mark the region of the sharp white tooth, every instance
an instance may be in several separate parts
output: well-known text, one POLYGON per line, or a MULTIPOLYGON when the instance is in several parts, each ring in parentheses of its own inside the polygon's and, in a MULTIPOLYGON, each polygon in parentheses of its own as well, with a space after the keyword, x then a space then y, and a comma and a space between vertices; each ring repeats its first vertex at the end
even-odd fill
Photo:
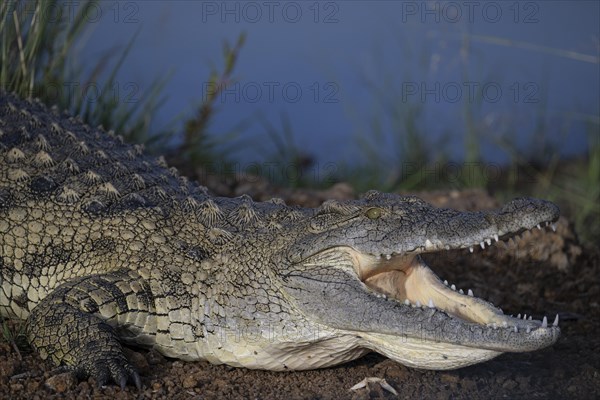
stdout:
POLYGON ((527 319, 527 315, 525 313, 523 316, 523 320, 526 320, 527 319))
POLYGON ((556 224, 553 223, 551 226, 552 229, 555 233, 556 231, 556 224))
POLYGON ((451 286, 451 289, 455 291, 456 289, 456 287, 453 283, 451 286))
POLYGON ((470 288, 468 291, 468 295, 472 297, 474 296, 473 292, 470 288))
POLYGON ((517 319, 520 319, 521 318, 521 314, 520 313, 517 315, 517 319))
POLYGON ((492 241, 490 238, 486 239, 485 241, 489 247, 491 245, 492 241))
POLYGON ((532 316, 529 316, 528 320, 529 318, 530 322, 532 320, 532 316))
POLYGON ((472 246, 470 246, 469 249, 470 253, 474 253, 472 252, 474 251, 472 246))
POLYGON ((444 280, 444 283, 447 287, 449 284, 447 280, 444 280))
POLYGON ((494 239, 497 243, 499 240, 499 236, 496 234, 494 234, 494 239))
POLYGON ((537 226, 537 229, 541 230, 541 225, 539 224, 537 224, 536 228, 537 226))
POLYGON ((514 326, 514 333, 518 333, 518 327, 516 326, 514 326))
POLYGON ((459 293, 464 295, 464 291, 461 289, 460 288, 459 293))
POLYGON ((528 326, 527 325, 526 332, 527 333, 529 334, 531 332, 531 328, 528 326))
POLYGON ((428 239, 426 239, 425 244, 425 248, 432 248, 433 246, 432 242, 428 239))
POLYGON ((430 308, 435 308, 434 304, 432 300, 433 299, 429 299, 428 306, 430 308))
POLYGON ((559 317, 557 313, 554 321, 553 324, 554 327, 557 327, 559 322, 559 317))
POLYGON ((421 304, 419 300, 417 300, 415 304, 416 306, 417 307, 421 307, 421 304))
POLYGON ((405 299, 404 302, 405 305, 409 306, 411 304, 409 300, 407 299, 405 299))
POLYGON ((544 316, 542 323, 542 328, 547 328, 548 324, 548 322, 546 316, 544 316))
POLYGON ((381 255, 376 255, 375 257, 378 262, 381 258, 381 255))
POLYGON ((390 260, 391 259, 391 255, 390 254, 386 254, 385 256, 387 260, 390 260))
POLYGON ((483 249, 485 249, 485 244, 482 240, 480 243, 480 247, 483 249))

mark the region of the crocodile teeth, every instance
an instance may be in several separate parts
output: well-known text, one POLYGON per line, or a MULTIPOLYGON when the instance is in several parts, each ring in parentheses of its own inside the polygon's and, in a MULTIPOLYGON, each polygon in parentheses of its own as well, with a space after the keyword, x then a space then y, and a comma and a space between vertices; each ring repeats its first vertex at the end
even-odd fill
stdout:
POLYGON ((474 251, 472 246, 470 246, 469 249, 470 253, 474 253, 472 252, 474 251))
POLYGON ((518 333, 518 328, 515 324, 514 329, 514 333, 518 333))
POLYGON ((532 320, 532 316, 530 315, 528 319, 531 321, 532 320))
POLYGON ((480 243, 480 247, 483 249, 485 249, 485 244, 482 240, 480 243))
POLYGON ((390 254, 386 254, 386 256, 385 254, 386 260, 390 260, 391 259, 391 255, 390 254))
POLYGON ((557 313, 554 321, 553 324, 554 327, 557 327, 559 322, 559 316, 557 313))
POLYGON ((521 314, 520 313, 517 315, 517 319, 520 319, 521 318, 521 314))
POLYGON ((464 291, 461 289, 460 288, 459 293, 464 295, 464 291))
POLYGON ((474 296, 474 294, 472 290, 470 289, 468 289, 468 295, 472 297, 474 296))
POLYGON ((452 283, 451 288, 453 291, 456 291, 456 286, 453 284, 452 283))
POLYGON ((553 223, 551 226, 552 229, 555 233, 556 231, 556 224, 553 223))
POLYGON ((497 243, 499 240, 499 236, 496 234, 494 234, 494 239, 497 243))
POLYGON ((444 283, 447 287, 449 284, 447 280, 444 280, 444 283))
POLYGON ((525 313, 523 316, 523 320, 526 320, 527 319, 527 315, 525 313))
POLYGON ((430 308, 435 308, 434 304, 432 300, 433 299, 429 299, 428 306, 430 308))
POLYGON ((410 301, 407 299, 405 299, 404 302, 404 304, 408 306, 411 305, 410 301))
POLYGON ((485 241, 489 247, 491 245, 492 241, 490 238, 486 239, 485 241))
POLYGON ((548 327, 548 323, 547 318, 545 315, 542 322, 542 328, 546 328, 548 327))
POLYGON ((417 300, 415 304, 416 307, 421 307, 421 304, 419 300, 417 300))
POLYGON ((541 230, 542 229, 540 224, 537 224, 536 228, 537 226, 537 229, 541 230))
POLYGON ((529 334, 531 332, 531 328, 528 326, 527 325, 526 332, 527 333, 529 334))

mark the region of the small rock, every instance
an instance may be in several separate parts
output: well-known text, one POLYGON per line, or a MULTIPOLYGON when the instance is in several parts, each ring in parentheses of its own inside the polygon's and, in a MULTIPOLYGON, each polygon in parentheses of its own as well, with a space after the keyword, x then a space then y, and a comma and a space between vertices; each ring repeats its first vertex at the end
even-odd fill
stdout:
POLYGON ((517 382, 511 379, 507 379, 503 384, 502 387, 506 389, 511 390, 517 387, 518 386, 517 382))
POLYGON ((66 372, 52 376, 46 380, 45 385, 52 390, 58 393, 63 393, 76 387, 77 381, 73 374, 70 372, 66 372))
POLYGON ((192 375, 187 375, 183 380, 182 384, 185 389, 188 389, 193 388, 197 386, 199 381, 198 380, 196 376, 192 375))
POLYGON ((23 391, 24 386, 20 383, 13 383, 9 385, 12 392, 19 392, 23 391))
POLYGON ((456 374, 448 373, 442 373, 440 377, 441 381, 445 383, 450 383, 454 384, 458 383, 460 379, 456 374))
POLYGON ((397 363, 394 367, 390 367, 386 369, 385 374, 386 377, 398 381, 403 381, 407 379, 410 374, 410 373, 407 368, 402 366, 398 364, 397 363))

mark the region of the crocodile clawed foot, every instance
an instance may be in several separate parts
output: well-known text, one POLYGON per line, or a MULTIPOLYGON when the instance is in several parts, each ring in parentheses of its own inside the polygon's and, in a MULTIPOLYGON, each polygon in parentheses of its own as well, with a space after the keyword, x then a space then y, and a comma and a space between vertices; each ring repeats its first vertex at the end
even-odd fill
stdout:
POLYGON ((84 379, 90 377, 94 379, 99 387, 105 386, 111 382, 115 382, 123 391, 129 382, 133 383, 139 391, 142 387, 140 376, 134 367, 126 361, 122 355, 107 360, 97 361, 85 362, 75 369, 76 376, 80 379, 84 379))

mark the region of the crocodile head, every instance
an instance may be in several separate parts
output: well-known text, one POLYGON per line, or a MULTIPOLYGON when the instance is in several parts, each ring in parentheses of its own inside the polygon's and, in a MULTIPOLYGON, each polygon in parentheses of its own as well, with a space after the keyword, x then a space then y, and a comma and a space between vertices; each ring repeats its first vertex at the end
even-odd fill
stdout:
POLYGON ((488 246, 493 242, 507 239, 526 230, 548 226, 559 218, 559 210, 552 202, 526 198, 515 199, 500 209, 486 212, 464 212, 437 208, 415 197, 369 192, 362 199, 351 202, 326 202, 306 222, 307 234, 297 238, 287 254, 287 264, 279 273, 285 294, 307 318, 336 331, 357 338, 357 346, 376 351, 408 366, 430 369, 452 369, 484 361, 505 352, 523 352, 536 350, 551 345, 558 339, 560 332, 557 319, 549 324, 545 316, 542 321, 509 316, 490 303, 473 295, 472 291, 462 292, 444 282, 426 265, 420 254, 488 246))

